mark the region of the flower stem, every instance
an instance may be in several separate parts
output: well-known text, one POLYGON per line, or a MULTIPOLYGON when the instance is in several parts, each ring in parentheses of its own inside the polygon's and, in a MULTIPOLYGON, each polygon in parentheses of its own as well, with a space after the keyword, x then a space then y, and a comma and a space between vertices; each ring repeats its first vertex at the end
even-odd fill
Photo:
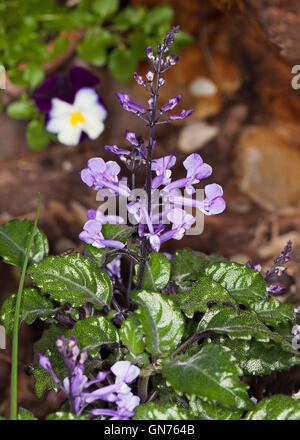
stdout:
MULTIPOLYGON (((148 202, 148 214, 151 219, 151 215, 152 179, 151 169, 152 161, 152 152, 155 141, 155 126, 157 122, 156 114, 157 112, 157 102, 159 86, 159 82, 161 73, 161 65, 163 54, 164 46, 160 50, 158 64, 155 72, 156 74, 155 88, 151 96, 153 100, 151 116, 149 122, 149 135, 147 148, 146 167, 146 180, 145 185, 147 194, 148 202)), ((146 262, 148 255, 147 238, 144 236, 142 240, 141 248, 141 252, 142 260, 139 269, 137 284, 137 289, 140 289, 142 285, 146 266, 146 262)))
POLYGON ((12 348, 11 380, 10 401, 10 420, 17 420, 17 399, 18 377, 18 339, 19 331, 20 313, 24 283, 26 273, 29 259, 30 252, 34 237, 36 232, 39 215, 40 205, 40 195, 38 199, 36 214, 35 220, 27 243, 26 252, 22 269, 22 271, 17 294, 15 310, 13 331, 12 348))
POLYGON ((141 400, 141 403, 145 403, 147 401, 148 395, 148 385, 150 377, 149 375, 147 376, 139 376, 138 383, 138 394, 141 400))

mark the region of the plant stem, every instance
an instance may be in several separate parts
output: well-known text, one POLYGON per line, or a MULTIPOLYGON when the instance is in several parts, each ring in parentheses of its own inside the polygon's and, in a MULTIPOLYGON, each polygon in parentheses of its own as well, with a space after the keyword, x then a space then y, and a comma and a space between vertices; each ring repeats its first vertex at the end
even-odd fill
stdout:
POLYGON ((147 401, 148 395, 148 385, 150 377, 149 375, 147 376, 139 376, 138 383, 138 394, 141 400, 141 403, 145 403, 147 401))
POLYGON ((20 280, 18 290, 16 301, 13 332, 12 347, 11 379, 10 402, 10 420, 17 420, 17 399, 18 377, 18 341, 19 329, 20 313, 24 283, 29 259, 30 252, 37 226, 39 216, 40 204, 40 197, 39 195, 37 206, 35 221, 32 228, 30 236, 29 236, 20 280))
MULTIPOLYGON (((146 180, 145 184, 148 202, 148 214, 151 219, 151 215, 152 179, 151 169, 152 161, 152 152, 155 141, 155 126, 157 122, 156 116, 157 110, 157 102, 159 86, 159 82, 161 73, 161 65, 164 47, 162 47, 159 54, 159 58, 156 71, 155 70, 156 76, 155 87, 153 93, 150 94, 153 99, 151 117, 149 121, 149 135, 147 148, 146 167, 146 180)), ((141 252, 142 260, 139 269, 137 285, 137 289, 140 289, 142 285, 146 266, 146 262, 148 255, 147 238, 143 236, 141 247, 141 252)))
POLYGON ((179 354, 185 350, 190 346, 199 340, 207 337, 211 337, 215 335, 215 332, 211 330, 205 330, 193 336, 192 336, 185 341, 172 352, 168 357, 173 357, 179 354))

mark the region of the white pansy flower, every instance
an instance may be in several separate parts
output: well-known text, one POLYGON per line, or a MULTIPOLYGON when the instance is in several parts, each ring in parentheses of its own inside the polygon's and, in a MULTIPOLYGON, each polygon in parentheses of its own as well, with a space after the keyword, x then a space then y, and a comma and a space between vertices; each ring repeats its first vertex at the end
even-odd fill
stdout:
POLYGON ((73 146, 78 144, 83 131, 91 139, 95 139, 104 131, 104 121, 107 115, 105 107, 98 102, 98 96, 94 89, 90 88, 81 88, 76 94, 73 104, 70 104, 58 98, 54 98, 51 100, 52 106, 49 115, 49 120, 46 126, 46 128, 49 132, 57 134, 59 142, 66 145, 73 146))

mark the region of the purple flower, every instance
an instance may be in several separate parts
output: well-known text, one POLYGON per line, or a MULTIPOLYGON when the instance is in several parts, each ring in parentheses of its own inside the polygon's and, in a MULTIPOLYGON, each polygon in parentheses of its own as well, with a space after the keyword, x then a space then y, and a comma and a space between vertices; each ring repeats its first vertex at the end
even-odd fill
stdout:
POLYGON ((176 157, 174 155, 170 155, 158 159, 154 159, 152 162, 151 169, 156 172, 157 177, 155 177, 152 181, 152 188, 155 189, 159 187, 161 185, 166 185, 170 183, 171 181, 170 176, 171 178, 171 173, 170 168, 171 168, 175 165, 176 161, 176 157))
POLYGON ((170 115, 169 118, 171 120, 183 119, 189 116, 194 113, 194 110, 190 109, 191 110, 182 110, 180 114, 178 114, 170 115))
POLYGON ((169 99, 169 103, 161 107, 161 112, 166 112, 171 110, 175 108, 178 104, 181 98, 181 96, 180 94, 173 98, 171 98, 169 99))
POLYGON ((120 103, 125 110, 135 113, 145 114, 146 112, 146 110, 137 104, 131 101, 130 100, 128 95, 126 94, 116 93, 116 95, 120 103))
POLYGON ((126 138, 131 144, 135 146, 139 146, 139 143, 134 132, 132 132, 126 131, 126 138))
POLYGON ((115 154, 119 156, 121 156, 125 155, 125 156, 130 154, 130 151, 128 150, 118 148, 116 145, 110 145, 112 146, 106 145, 104 147, 105 150, 115 154))
POLYGON ((38 108, 42 112, 48 112, 51 108, 51 102, 53 98, 58 98, 69 103, 73 103, 76 93, 83 88, 93 88, 99 84, 99 78, 85 68, 79 66, 75 66, 70 69, 66 75, 62 75, 57 73, 45 79, 45 81, 34 91, 33 98, 38 108))
POLYGON ((103 269, 106 270, 110 277, 115 276, 118 278, 122 277, 121 276, 121 260, 122 256, 120 255, 119 255, 109 263, 105 266, 107 267, 103 269))
POLYGON ((76 415, 80 415, 87 405, 97 400, 101 399, 107 402, 115 402, 117 406, 117 410, 96 409, 92 411, 92 415, 110 415, 116 419, 126 419, 131 418, 134 414, 134 408, 139 405, 140 400, 138 396, 133 395, 129 386, 127 385, 135 380, 139 374, 140 369, 132 364, 128 361, 119 361, 111 367, 111 371, 116 376, 115 383, 97 389, 89 392, 88 388, 97 383, 102 383, 111 372, 99 372, 95 378, 90 380, 84 374, 84 369, 87 358, 87 352, 81 352, 77 343, 73 336, 68 339, 63 336, 57 339, 57 347, 64 361, 68 374, 66 378, 61 382, 56 376, 52 369, 51 363, 47 357, 39 354, 40 365, 48 371, 55 382, 69 399, 71 411, 74 411, 76 415))
POLYGON ((123 249, 125 245, 121 242, 116 240, 105 240, 101 232, 102 224, 96 220, 88 220, 85 224, 83 230, 79 235, 80 239, 85 242, 92 245, 97 248, 102 248, 107 246, 119 249, 123 249))
POLYGON ((113 215, 104 215, 99 208, 98 210, 93 209, 89 209, 87 212, 87 218, 90 220, 96 220, 103 224, 124 224, 124 220, 122 217, 113 215))
POLYGON ((285 292, 287 290, 286 287, 281 286, 276 284, 272 285, 271 285, 267 287, 267 292, 273 294, 279 294, 285 292))
POLYGON ((129 196, 130 192, 129 188, 125 185, 118 184, 118 175, 120 171, 120 166, 116 162, 112 161, 105 162, 102 158, 93 158, 88 161, 88 168, 83 169, 81 172, 81 178, 85 184, 91 187, 93 186, 95 190, 99 190, 105 187, 109 189, 115 193, 127 197, 129 196))
POLYGON ((187 172, 186 178, 180 179, 169 184, 164 189, 165 193, 169 193, 175 189, 179 189, 180 188, 185 187, 188 193, 191 194, 195 192, 193 185, 199 183, 201 179, 209 177, 212 173, 212 169, 210 165, 204 163, 200 155, 195 152, 187 157, 183 163, 184 167, 186 168, 187 172))
POLYGON ((133 74, 135 81, 136 79, 137 84, 141 85, 145 84, 144 83, 142 76, 138 75, 138 73, 136 72, 134 72, 134 76, 133 74))
POLYGON ((152 82, 154 78, 154 73, 150 70, 149 70, 146 75, 146 77, 148 81, 148 82, 152 82))

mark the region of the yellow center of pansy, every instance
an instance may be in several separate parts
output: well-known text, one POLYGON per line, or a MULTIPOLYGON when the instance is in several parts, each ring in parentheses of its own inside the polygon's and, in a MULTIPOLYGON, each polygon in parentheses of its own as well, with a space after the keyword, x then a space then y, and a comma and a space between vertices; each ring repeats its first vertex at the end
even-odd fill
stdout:
POLYGON ((71 125, 75 126, 80 122, 85 122, 85 118, 84 117, 80 111, 79 111, 72 113, 71 118, 71 125))

